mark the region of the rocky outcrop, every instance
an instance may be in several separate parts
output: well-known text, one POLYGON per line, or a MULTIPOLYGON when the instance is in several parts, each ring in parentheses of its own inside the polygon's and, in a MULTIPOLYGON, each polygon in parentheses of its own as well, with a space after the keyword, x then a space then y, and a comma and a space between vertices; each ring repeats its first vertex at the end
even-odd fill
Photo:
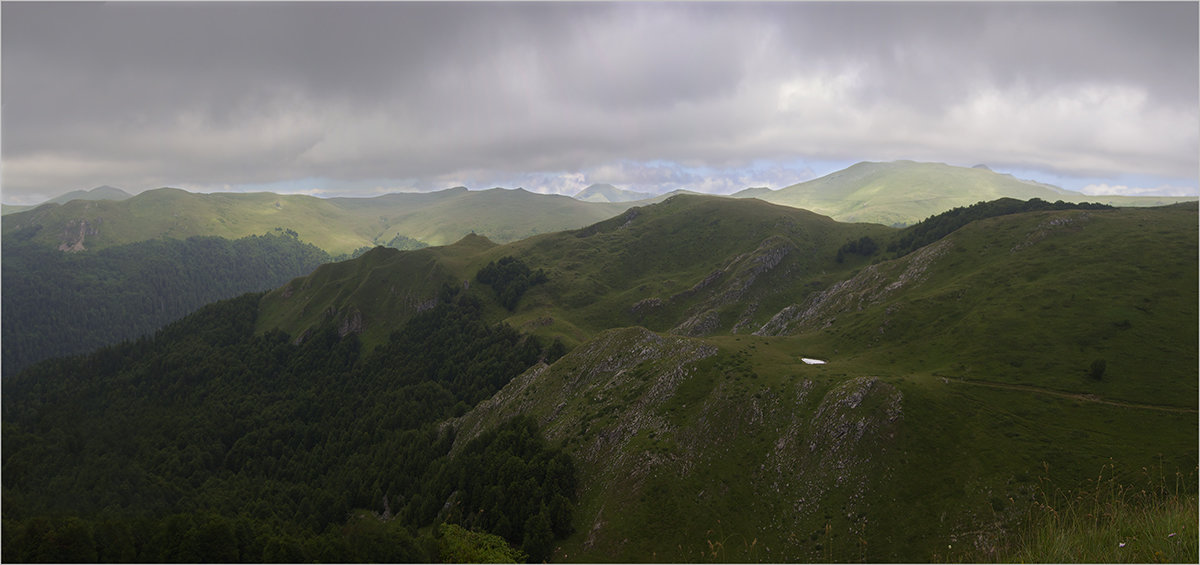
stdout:
POLYGON ((542 419, 548 439, 555 440, 575 431, 595 417, 587 412, 567 412, 565 399, 584 398, 591 404, 605 404, 619 396, 622 416, 615 419, 620 423, 595 439, 590 450, 595 458, 610 456, 614 448, 642 429, 664 428, 664 424, 649 414, 647 407, 662 403, 673 394, 680 381, 693 372, 692 364, 717 353, 715 347, 680 337, 659 335, 644 328, 634 327, 606 331, 572 351, 554 364, 551 379, 543 379, 543 373, 551 368, 541 363, 515 379, 493 397, 480 403, 474 411, 456 424, 459 428, 456 445, 465 444, 487 425, 501 422, 509 417, 535 411, 538 399, 560 398, 542 419), (539 380, 543 386, 553 386, 555 390, 540 390, 536 396, 530 392, 539 380))
MULTIPOLYGON (((721 328, 720 309, 741 302, 761 276, 777 268, 784 259, 797 248, 789 241, 781 236, 772 236, 762 241, 755 250, 738 255, 722 268, 711 273, 690 289, 672 296, 669 301, 677 301, 699 296, 703 297, 700 303, 689 309, 684 318, 670 333, 697 337, 711 334, 721 328)), ((747 303, 738 317, 737 325, 744 326, 757 308, 757 304, 752 301, 747 303)))
POLYGON ((671 330, 670 332, 678 335, 695 336, 703 336, 711 334, 719 328, 720 324, 720 317, 718 312, 714 310, 707 310, 693 315, 671 330))
POLYGON ((1072 215, 1055 216, 1042 222, 1033 230, 1026 235, 1025 239, 1012 247, 1009 252, 1015 253, 1036 244, 1051 235, 1065 231, 1076 231, 1082 228, 1083 223, 1090 219, 1091 215, 1087 211, 1072 215))
MULTIPOLYGON (((852 378, 828 384, 798 377, 789 384, 760 386, 748 358, 734 354, 712 360, 718 349, 698 340, 659 334, 637 327, 606 331, 550 365, 538 364, 461 418, 446 424, 456 429, 455 451, 475 437, 518 413, 537 418, 549 443, 567 445, 578 464, 581 507, 592 501, 634 512, 654 512, 645 501, 662 481, 692 485, 697 490, 675 493, 702 507, 738 504, 730 498, 744 496, 762 509, 753 534, 773 539, 771 556, 792 559, 815 558, 807 533, 827 522, 826 512, 842 512, 837 521, 840 535, 865 534, 873 496, 887 487, 904 416, 901 390, 875 377, 852 378), (790 541, 797 527, 807 528, 800 538, 790 541)), ((618 548, 632 534, 595 509, 578 528, 587 533, 588 547, 618 548)), ((676 516, 663 519, 675 523, 686 521, 676 516)))
MULTIPOLYGON (((829 512, 831 500, 838 500, 852 536, 863 535, 874 489, 890 477, 891 454, 903 419, 903 395, 898 389, 873 377, 861 377, 848 380, 828 390, 814 412, 798 409, 761 468, 759 482, 762 497, 780 502, 773 515, 772 525, 784 531, 793 524, 820 521, 822 513, 829 512)), ((797 385, 794 407, 803 407, 812 391, 812 382, 805 381, 797 385)), ((802 540, 791 540, 793 546, 787 554, 802 554, 805 546, 802 540)))
POLYGON ((84 242, 87 237, 93 237, 99 235, 99 228, 103 221, 101 217, 89 222, 88 220, 80 218, 69 221, 64 228, 60 238, 61 242, 58 248, 60 251, 71 252, 77 252, 85 250, 84 242))
POLYGON ((794 304, 784 308, 760 328, 753 335, 773 336, 793 334, 803 330, 825 327, 833 323, 839 314, 858 311, 879 303, 892 296, 902 289, 919 284, 929 266, 938 258, 944 255, 954 245, 951 241, 943 239, 899 260, 871 265, 865 268, 856 275, 814 295, 802 305, 794 304))
POLYGON ((345 337, 351 334, 362 334, 364 323, 361 311, 351 306, 348 311, 343 315, 338 325, 338 331, 339 337, 345 337))

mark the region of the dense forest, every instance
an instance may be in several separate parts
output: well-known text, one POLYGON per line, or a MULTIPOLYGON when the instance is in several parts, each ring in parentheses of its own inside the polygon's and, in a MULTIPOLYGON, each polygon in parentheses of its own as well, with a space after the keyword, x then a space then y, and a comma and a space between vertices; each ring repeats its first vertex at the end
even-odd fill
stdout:
POLYGON ((35 244, 18 236, 5 239, 2 248, 2 270, 3 375, 10 375, 35 362, 52 357, 82 353, 154 332, 165 324, 211 302, 278 286, 332 259, 327 253, 284 232, 231 240, 215 237, 152 240, 89 252, 67 253, 35 244))
POLYGON ((413 318, 383 345, 365 352, 354 333, 340 339, 332 321, 298 345, 282 332, 254 333, 258 293, 213 304, 144 338, 74 357, 44 361, 3 382, 3 560, 8 561, 418 561, 484 558, 489 552, 541 561, 551 553, 554 540, 569 534, 576 496, 572 458, 543 440, 535 421, 519 418, 472 440, 452 456, 453 430, 439 423, 463 413, 532 365, 562 354, 562 344, 545 345, 504 325, 487 325, 477 296, 446 287, 437 306, 413 318))
POLYGON ((523 262, 513 256, 507 256, 495 261, 489 262, 485 267, 479 270, 476 276, 476 280, 491 287, 494 291, 501 304, 511 311, 514 311, 519 300, 530 287, 546 282, 547 277, 543 269, 532 270, 523 262))

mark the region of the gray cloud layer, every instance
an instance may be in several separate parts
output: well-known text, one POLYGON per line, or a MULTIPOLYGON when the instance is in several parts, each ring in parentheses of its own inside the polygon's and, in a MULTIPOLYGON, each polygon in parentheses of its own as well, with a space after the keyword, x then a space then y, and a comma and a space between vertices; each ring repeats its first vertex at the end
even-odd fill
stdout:
POLYGON ((755 162, 910 158, 954 162, 979 162, 1090 177, 1130 174, 1195 181, 1200 130, 1196 3, 796 4, 213 3, 3 4, 3 180, 5 200, 108 183, 137 190, 157 186, 220 186, 322 178, 331 186, 375 181, 384 185, 436 188, 461 179, 543 178, 545 190, 566 190, 615 170, 632 179, 675 167, 736 172, 755 162))

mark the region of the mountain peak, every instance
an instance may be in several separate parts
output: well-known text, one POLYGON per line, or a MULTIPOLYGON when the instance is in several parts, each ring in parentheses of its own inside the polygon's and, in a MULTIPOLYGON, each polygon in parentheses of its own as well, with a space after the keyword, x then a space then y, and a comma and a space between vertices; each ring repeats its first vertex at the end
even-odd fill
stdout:
POLYGON ((843 222, 871 222, 885 225, 910 224, 950 209, 1005 197, 1027 200, 1034 197, 1053 202, 1068 195, 1063 190, 1049 185, 1025 182, 1010 176, 996 173, 986 166, 964 167, 942 163, 897 160, 888 162, 861 162, 819 178, 769 192, 742 191, 737 197, 755 197, 774 203, 807 209, 843 222))
POLYGON ((119 188, 108 185, 100 185, 85 192, 90 195, 107 199, 122 199, 131 197, 131 194, 119 188))
POLYGON ((623 202, 641 200, 653 197, 648 193, 632 191, 617 188, 610 184, 602 183, 597 183, 589 186, 575 195, 574 199, 591 202, 623 202))
POLYGON ((63 204, 75 200, 124 200, 132 197, 132 195, 121 189, 107 185, 101 185, 88 190, 77 190, 69 192, 47 201, 48 202, 63 204))
POLYGON ((735 198, 753 198, 770 195, 775 191, 768 187, 748 187, 740 191, 733 193, 731 196, 735 198))

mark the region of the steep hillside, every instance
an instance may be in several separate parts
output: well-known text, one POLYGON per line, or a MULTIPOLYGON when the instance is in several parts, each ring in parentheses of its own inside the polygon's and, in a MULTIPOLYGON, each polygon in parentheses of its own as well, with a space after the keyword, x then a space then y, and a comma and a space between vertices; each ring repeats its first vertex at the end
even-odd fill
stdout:
POLYGON ((461 188, 429 193, 397 193, 369 199, 323 199, 301 195, 280 195, 272 193, 225 193, 199 194, 168 188, 146 191, 124 201, 74 201, 59 205, 47 205, 4 217, 3 234, 40 227, 33 240, 44 245, 70 251, 90 250, 162 237, 181 239, 202 234, 233 239, 282 229, 298 233, 301 239, 334 254, 350 253, 361 247, 386 244, 399 234, 432 245, 446 245, 473 231, 504 243, 536 234, 583 226, 607 218, 628 208, 626 204, 587 203, 560 196, 537 195, 521 190, 470 191, 461 188))
POLYGON ((471 237, 447 247, 406 252, 375 251, 367 260, 327 266, 272 293, 264 300, 263 331, 276 324, 295 335, 320 322, 319 312, 374 312, 363 319, 363 338, 368 344, 380 341, 395 320, 401 320, 435 297, 441 284, 470 285, 475 272, 488 262, 511 255, 547 272, 548 283, 530 290, 509 322, 538 334, 576 344, 603 329, 638 324, 663 332, 676 328, 693 335, 727 331, 748 332, 792 299, 837 279, 833 272, 851 270, 856 263, 836 264, 835 250, 847 240, 869 235, 882 239, 896 230, 871 224, 843 224, 808 212, 758 201, 694 195, 676 195, 656 205, 632 208, 625 213, 583 229, 543 235, 495 247, 481 237, 471 237), (371 269, 369 278, 356 271, 337 277, 331 273, 367 268, 371 269))
POLYGON ((469 286, 466 264, 496 245, 485 238, 471 235, 453 245, 409 251, 375 248, 357 259, 323 265, 307 276, 298 278, 266 295, 260 305, 258 330, 283 329, 300 341, 323 324, 333 321, 337 324, 341 335, 358 334, 370 345, 381 343, 393 331, 414 315, 432 308, 445 288, 469 286))
POLYGON ((965 168, 936 163, 921 163, 909 161, 881 162, 863 162, 819 178, 773 191, 745 191, 734 196, 754 197, 775 203, 810 210, 846 222, 873 222, 887 225, 910 224, 952 208, 1005 197, 1023 200, 1038 198, 1052 202, 1059 200, 1071 202, 1099 202, 1116 206, 1159 206, 1184 201, 1195 201, 1197 198, 1089 196, 1041 183, 1020 180, 1010 175, 995 173, 986 168, 965 168))
POLYGON ((762 309, 771 310, 786 297, 825 284, 832 272, 849 270, 852 266, 834 263, 835 250, 847 240, 867 235, 882 238, 894 230, 875 225, 839 223, 813 213, 754 200, 739 200, 716 196, 676 195, 658 204, 632 209, 620 216, 572 233, 515 242, 510 250, 532 264, 548 269, 550 283, 531 292, 526 302, 537 317, 562 318, 590 331, 636 324, 658 331, 675 331, 692 335, 749 331, 762 309))
POLYGON ((1141 210, 1036 212, 983 220, 902 259, 870 265, 775 316, 758 333, 783 337, 724 336, 696 339, 631 328, 602 332, 553 365, 536 367, 455 423, 459 444, 515 414, 532 415, 581 462, 579 533, 563 543, 557 556, 565 560, 806 560, 925 561, 987 556, 1020 520, 1041 479, 1077 485, 1111 463, 1128 479, 1143 467, 1188 473, 1196 466, 1197 209, 1187 206, 1141 210), (1100 376, 1091 369, 1099 356, 1108 363, 1100 376), (818 358, 828 363, 810 366, 802 357, 818 358))
POLYGON ((48 361, 3 381, 3 560, 7 562, 423 562, 462 559, 462 551, 481 544, 506 549, 518 548, 536 562, 549 557, 553 541, 570 533, 575 483, 571 458, 544 441, 535 423, 527 419, 508 422, 449 457, 452 437, 439 432, 437 422, 464 412, 540 359, 555 360, 538 342, 508 327, 484 322, 476 298, 456 291, 398 329, 385 346, 361 356, 354 336, 342 340, 331 326, 297 346, 279 332, 253 336, 258 294, 209 305, 148 339, 99 350, 91 355, 48 361), (505 536, 454 542, 453 532, 426 533, 446 520, 505 536), (489 511, 485 517, 472 511, 481 505, 489 511), (465 509, 443 503, 458 500, 465 509))
POLYGON ((152 240, 106 248, 92 253, 65 253, 9 237, 2 243, 2 323, 3 376, 8 377, 32 363, 52 357, 80 354, 105 346, 151 334, 164 325, 214 301, 273 288, 330 260, 329 254, 286 235, 274 234, 229 240, 213 237, 152 240))
POLYGON ((935 371, 963 378, 1041 386, 1128 401, 1188 406, 1195 406, 1198 327, 1196 298, 1197 206, 1179 205, 1166 208, 1054 211, 1004 216, 975 222, 903 259, 868 266, 848 279, 780 311, 756 333, 763 335, 805 335, 829 341, 845 355, 861 355, 899 370, 935 371), (1101 359, 1107 369, 1099 379, 1089 378, 1090 366, 1101 359))
POLYGON ((808 366, 798 359, 807 348, 803 341, 749 337, 696 340, 631 328, 604 332, 554 364, 532 369, 454 424, 460 445, 515 414, 532 416, 545 428, 548 441, 562 443, 580 464, 580 501, 575 534, 561 545, 555 557, 567 561, 709 560, 714 561, 946 561, 986 552, 1020 520, 1040 478, 1076 484, 1114 460, 1127 473, 1157 463, 1169 472, 1195 465, 1195 413, 1103 404, 1028 390, 990 388, 915 374, 876 376, 875 366, 808 366))

